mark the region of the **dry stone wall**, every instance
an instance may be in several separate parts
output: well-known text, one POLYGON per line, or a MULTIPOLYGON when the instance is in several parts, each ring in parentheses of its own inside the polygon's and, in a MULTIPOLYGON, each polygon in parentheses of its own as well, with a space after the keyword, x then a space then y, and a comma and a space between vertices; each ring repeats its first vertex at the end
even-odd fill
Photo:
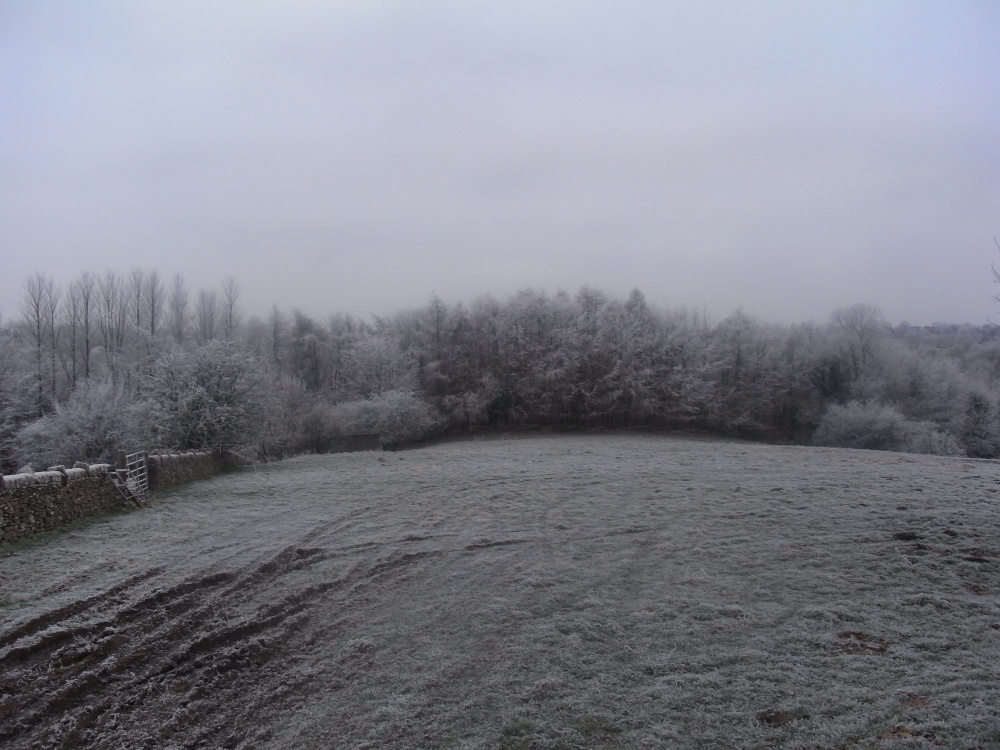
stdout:
MULTIPOLYGON (((50 530, 74 520, 101 513, 133 506, 132 502, 124 498, 108 476, 115 470, 108 464, 88 464, 79 462, 72 468, 54 466, 45 471, 33 472, 26 466, 18 474, 3 476, 0 491, 0 543, 12 542, 38 532, 50 530)), ((148 455, 149 491, 161 490, 172 485, 208 477, 218 473, 228 465, 224 459, 212 453, 191 451, 183 453, 156 453, 148 455)))
POLYGON ((59 466, 43 472, 25 472, 3 477, 3 487, 0 491, 0 542, 12 542, 36 532, 49 530, 84 517, 123 508, 129 504, 116 489, 108 477, 109 466, 105 464, 84 465, 78 463, 72 470, 59 466))
POLYGON ((204 452, 162 453, 151 453, 147 464, 149 473, 150 490, 155 491, 172 485, 209 477, 220 472, 225 468, 223 459, 215 453, 204 452))

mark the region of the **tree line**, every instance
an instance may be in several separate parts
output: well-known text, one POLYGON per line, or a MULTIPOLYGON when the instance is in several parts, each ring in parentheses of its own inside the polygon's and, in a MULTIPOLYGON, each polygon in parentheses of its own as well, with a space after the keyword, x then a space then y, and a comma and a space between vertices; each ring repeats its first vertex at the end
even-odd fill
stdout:
POLYGON ((502 301, 488 295, 453 304, 433 295, 425 306, 365 321, 339 312, 321 320, 274 306, 265 316, 246 316, 235 279, 193 293, 180 275, 165 281, 158 272, 134 269, 129 272, 84 273, 63 288, 42 272, 25 279, 18 316, 0 324, 0 464, 7 473, 26 463, 39 465, 108 457, 116 447, 203 448, 222 444, 244 452, 310 450, 332 436, 375 431, 390 443, 403 443, 436 434, 535 428, 688 430, 762 440, 985 457, 1000 455, 997 395, 1000 335, 993 325, 890 326, 873 305, 856 305, 836 311, 825 324, 781 325, 763 322, 740 311, 718 321, 697 310, 652 306, 637 289, 621 300, 590 286, 571 293, 525 289, 502 301))

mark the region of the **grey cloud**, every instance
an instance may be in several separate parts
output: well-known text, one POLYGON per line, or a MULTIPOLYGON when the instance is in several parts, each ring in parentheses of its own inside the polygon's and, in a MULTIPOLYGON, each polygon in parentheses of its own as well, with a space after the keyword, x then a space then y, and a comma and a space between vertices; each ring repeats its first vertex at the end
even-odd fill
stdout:
POLYGON ((722 315, 741 305, 749 313, 780 320, 823 319, 832 308, 865 298, 910 321, 983 320, 991 308, 988 269, 998 217, 1000 51, 988 31, 1000 18, 989 5, 969 1, 940 6, 859 3, 822 7, 801 4, 517 3, 479 8, 465 3, 112 3, 40 5, 0 18, 0 48, 0 94, 17 105, 0 113, 0 155, 10 167, 0 179, 0 223, 10 260, 0 291, 4 311, 15 310, 20 280, 38 267, 58 276, 122 262, 184 273, 193 285, 210 285, 233 273, 258 311, 275 302, 321 315, 337 309, 382 313, 422 303, 432 291, 455 300, 529 285, 554 289, 592 283, 623 294, 636 285, 661 304, 707 305, 722 315))

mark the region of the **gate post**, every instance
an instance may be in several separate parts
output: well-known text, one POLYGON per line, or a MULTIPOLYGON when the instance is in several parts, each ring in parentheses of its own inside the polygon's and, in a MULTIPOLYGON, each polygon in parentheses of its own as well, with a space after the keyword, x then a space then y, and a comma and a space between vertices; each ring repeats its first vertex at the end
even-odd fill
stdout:
POLYGON ((124 486, 127 479, 127 454, 125 450, 116 450, 116 473, 120 483, 124 486))

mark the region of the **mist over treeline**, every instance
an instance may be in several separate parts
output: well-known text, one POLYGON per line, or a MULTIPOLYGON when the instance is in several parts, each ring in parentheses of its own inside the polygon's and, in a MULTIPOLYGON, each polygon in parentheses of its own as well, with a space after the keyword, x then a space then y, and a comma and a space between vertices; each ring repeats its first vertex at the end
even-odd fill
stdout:
POLYGON ((502 301, 488 295, 457 303, 432 296, 424 306, 365 321, 339 312, 321 320, 275 306, 264 316, 246 316, 238 282, 230 277, 219 287, 193 291, 182 277, 135 269, 128 273, 85 273, 63 287, 41 272, 24 280, 19 311, 0 324, 0 463, 4 469, 109 458, 115 449, 227 447, 250 457, 319 449, 334 436, 378 431, 390 446, 437 435, 513 429, 626 429, 685 430, 762 440, 983 457, 1000 456, 997 392, 1000 369, 1000 331, 992 325, 889 326, 874 305, 858 304, 836 311, 827 324, 772 325, 739 311, 716 321, 700 311, 651 305, 637 289, 621 300, 590 286, 571 293, 525 289, 502 301))

